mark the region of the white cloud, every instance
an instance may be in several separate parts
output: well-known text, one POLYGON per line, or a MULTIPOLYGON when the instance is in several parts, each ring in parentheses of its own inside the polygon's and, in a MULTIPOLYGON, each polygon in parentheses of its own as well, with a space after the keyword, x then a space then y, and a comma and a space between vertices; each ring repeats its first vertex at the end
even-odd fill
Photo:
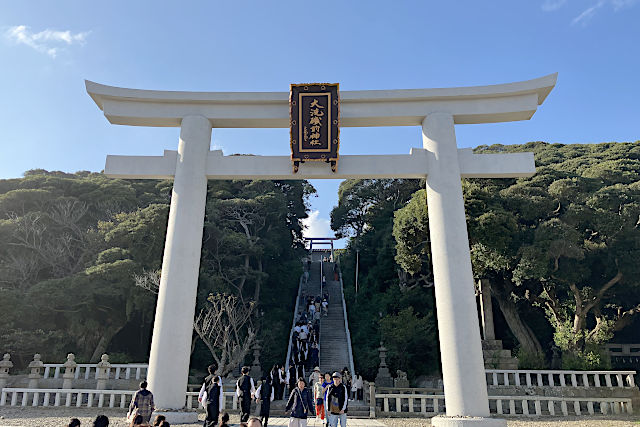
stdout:
POLYGON ((307 218, 303 219, 302 222, 305 227, 305 229, 303 233, 304 237, 333 237, 334 233, 330 227, 330 220, 325 218, 321 218, 319 210, 312 210, 307 218))
POLYGON ((212 141, 212 142, 210 150, 213 151, 218 150, 222 150, 224 155, 225 154, 226 154, 224 147, 222 144, 222 141, 214 137, 212 141))
MULTIPOLYGON (((593 2, 591 6, 585 9, 573 19, 570 24, 575 25, 579 24, 583 27, 587 25, 596 14, 599 9, 606 5, 610 5, 613 9, 614 13, 633 6, 640 0, 597 0, 597 2, 593 2)), ((546 12, 552 12, 556 11, 568 3, 568 0, 544 0, 541 9, 546 12)))
POLYGON ((568 2, 566 1, 568 0, 545 0, 545 1, 542 6, 542 10, 547 12, 554 11, 558 9, 568 2))
POLYGON ((637 0, 611 0, 611 2, 614 8, 614 12, 624 8, 632 6, 636 3, 637 3, 637 0))
POLYGON ((23 44, 30 47, 39 52, 44 53, 55 59, 61 47, 59 46, 81 45, 85 44, 89 32, 72 33, 70 30, 60 31, 47 29, 37 33, 32 33, 26 25, 20 25, 9 28, 5 34, 5 38, 18 44, 23 44))
POLYGON ((599 2, 583 11, 582 13, 575 17, 572 21, 572 25, 580 24, 586 26, 593 17, 598 9, 602 7, 605 3, 605 0, 600 0, 599 2))

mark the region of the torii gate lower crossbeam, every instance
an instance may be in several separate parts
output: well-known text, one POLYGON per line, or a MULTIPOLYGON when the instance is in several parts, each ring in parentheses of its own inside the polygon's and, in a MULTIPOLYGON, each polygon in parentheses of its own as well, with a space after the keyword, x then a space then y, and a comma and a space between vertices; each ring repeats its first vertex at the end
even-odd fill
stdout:
POLYGON ((310 246, 308 251, 312 252, 314 243, 317 245, 330 245, 331 260, 333 261, 335 260, 334 253, 334 241, 339 239, 333 237, 334 238, 330 237, 326 238, 304 238, 304 240, 309 241, 310 246))
POLYGON ((303 165, 297 174, 292 173, 284 157, 224 156, 218 152, 209 152, 212 126, 241 127, 277 127, 283 125, 286 98, 280 94, 221 94, 145 91, 106 87, 87 82, 88 91, 112 123, 154 126, 181 126, 178 152, 167 152, 161 157, 108 156, 105 172, 108 176, 145 179, 174 178, 174 182, 149 364, 149 384, 156 398, 156 406, 163 409, 170 422, 194 421, 194 413, 184 412, 191 339, 204 215, 207 179, 306 179, 368 177, 389 178, 393 177, 426 178, 427 196, 440 345, 447 416, 432 418, 432 426, 507 426, 504 420, 490 418, 464 207, 460 177, 508 177, 531 176, 535 171, 532 154, 473 155, 469 150, 457 150, 454 124, 493 122, 529 119, 555 85, 555 74, 535 80, 496 86, 410 91, 374 91, 346 93, 345 123, 352 126, 397 125, 422 125, 423 147, 406 156, 342 156, 336 175, 326 172, 321 164, 303 165))

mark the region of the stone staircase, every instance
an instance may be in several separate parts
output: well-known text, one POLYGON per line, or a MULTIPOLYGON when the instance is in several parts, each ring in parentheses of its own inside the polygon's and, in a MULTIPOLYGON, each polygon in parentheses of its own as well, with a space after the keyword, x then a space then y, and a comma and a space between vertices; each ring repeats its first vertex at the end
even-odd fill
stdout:
POLYGON ((510 350, 503 349, 503 345, 501 340, 482 340, 482 345, 484 364, 486 369, 518 369, 518 359, 512 356, 510 350))
POLYGON ((339 281, 329 280, 333 278, 333 263, 325 262, 323 269, 327 278, 325 291, 329 293, 330 299, 328 316, 321 318, 320 343, 320 367, 323 372, 334 371, 341 371, 346 367, 350 366, 347 344, 347 334, 345 328, 345 324, 342 294, 339 281))
MULTIPOLYGON (((322 372, 342 371, 346 367, 350 366, 349 354, 347 344, 348 336, 345 329, 345 324, 342 293, 339 281, 334 281, 333 271, 334 263, 320 261, 327 254, 315 253, 310 268, 310 275, 307 283, 302 285, 299 312, 304 310, 304 301, 308 295, 318 296, 325 292, 329 293, 329 315, 321 318, 320 329, 320 367, 322 372), (324 290, 322 288, 320 272, 322 263, 322 272, 327 279, 324 290)), ((350 417, 369 418, 369 406, 360 401, 350 401, 348 407, 348 413, 350 417)), ((285 393, 285 400, 275 401, 271 403, 271 416, 286 416, 284 410, 288 393, 285 393)))
MULTIPOLYGON (((302 293, 305 297, 309 295, 317 296, 321 295, 321 287, 320 266, 320 262, 312 262, 310 269, 310 275, 307 284, 303 284, 302 289, 302 293)), ((306 310, 303 303, 306 301, 301 301, 301 306, 300 304, 299 310, 306 310)))

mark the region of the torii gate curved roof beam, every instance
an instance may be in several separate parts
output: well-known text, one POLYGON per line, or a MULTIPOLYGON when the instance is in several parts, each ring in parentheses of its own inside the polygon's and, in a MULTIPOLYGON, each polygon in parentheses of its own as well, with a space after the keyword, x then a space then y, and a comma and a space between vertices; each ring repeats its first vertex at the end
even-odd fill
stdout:
MULTIPOLYGON (((433 112, 446 112, 452 114, 455 124, 470 124, 514 121, 530 119, 556 84, 557 72, 537 79, 497 85, 447 88, 396 90, 341 91, 340 125, 344 127, 399 126, 420 126, 425 116, 433 112)), ((183 117, 190 115, 202 115, 210 120, 214 128, 289 128, 289 92, 197 92, 145 90, 114 87, 86 81, 86 90, 112 124, 161 127, 179 127, 183 117)))

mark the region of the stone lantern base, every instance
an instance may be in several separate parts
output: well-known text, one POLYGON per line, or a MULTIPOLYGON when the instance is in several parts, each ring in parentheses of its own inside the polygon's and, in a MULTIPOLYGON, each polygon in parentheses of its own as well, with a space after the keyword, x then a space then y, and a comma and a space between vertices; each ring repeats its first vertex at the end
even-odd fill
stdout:
POLYGON ((507 423, 506 420, 495 418, 473 417, 458 417, 436 416, 431 419, 431 426, 436 427, 507 427, 507 423))
POLYGON ((166 410, 157 410, 152 413, 151 419, 153 420, 157 415, 161 415, 165 416, 167 421, 172 424, 193 424, 200 423, 198 419, 198 413, 194 410, 173 410, 170 409, 166 410))

